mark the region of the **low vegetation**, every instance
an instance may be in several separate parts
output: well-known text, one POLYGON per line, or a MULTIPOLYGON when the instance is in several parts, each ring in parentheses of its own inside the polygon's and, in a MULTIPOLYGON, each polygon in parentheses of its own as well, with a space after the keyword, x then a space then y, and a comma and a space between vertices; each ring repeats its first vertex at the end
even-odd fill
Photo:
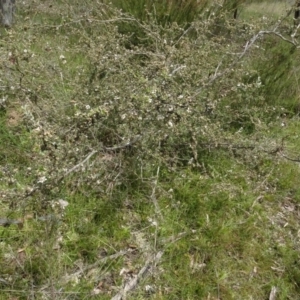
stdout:
POLYGON ((282 3, 265 2, 265 14, 261 13, 261 3, 242 3, 237 20, 233 19, 232 6, 202 1, 147 1, 42 1, 29 0, 19 3, 15 25, 10 29, 1 28, 0 144, 0 299, 207 299, 297 299, 300 288, 299 253, 299 210, 300 192, 298 187, 300 151, 298 70, 299 66, 298 31, 286 9, 279 12, 282 3))

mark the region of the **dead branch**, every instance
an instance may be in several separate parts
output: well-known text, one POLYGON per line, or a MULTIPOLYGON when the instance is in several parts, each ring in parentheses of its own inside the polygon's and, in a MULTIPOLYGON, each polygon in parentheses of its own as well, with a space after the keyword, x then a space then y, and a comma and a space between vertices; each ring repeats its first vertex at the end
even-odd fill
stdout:
POLYGON ((112 298, 110 299, 113 300, 125 300, 126 296, 126 293, 131 291, 131 290, 135 289, 143 277, 145 277, 151 266, 152 265, 156 265, 160 260, 163 254, 163 251, 159 251, 154 257, 149 257, 145 264, 136 276, 126 284, 122 290, 112 298))
POLYGON ((13 224, 20 226, 24 223, 20 220, 14 219, 0 218, 0 226, 9 227, 11 225, 15 225, 13 224))
POLYGON ((131 147, 131 146, 141 139, 142 136, 141 135, 137 135, 133 137, 127 142, 127 143, 119 145, 112 147, 104 147, 103 146, 104 150, 109 151, 114 151, 127 148, 131 147))
POLYGON ((275 300, 276 299, 276 295, 278 290, 277 291, 277 287, 273 286, 272 286, 269 298, 269 300, 275 300))
POLYGON ((60 181, 65 177, 76 170, 80 167, 91 158, 94 154, 98 153, 98 151, 96 150, 94 150, 90 153, 89 154, 85 159, 78 164, 74 166, 65 173, 58 181, 60 181))
POLYGON ((282 154, 282 158, 283 157, 288 160, 291 161, 296 162, 300 162, 300 158, 291 158, 287 156, 284 154, 282 154))
POLYGON ((133 250, 128 249, 126 250, 122 250, 114 254, 103 258, 99 260, 94 263, 87 266, 74 273, 65 276, 65 281, 68 282, 74 278, 80 277, 82 274, 90 270, 98 267, 99 265, 104 264, 109 260, 113 260, 125 255, 133 250))
POLYGON ((162 216, 158 202, 156 196, 156 189, 158 181, 160 169, 160 167, 158 167, 157 170, 156 178, 155 178, 153 187, 151 196, 150 197, 154 205, 155 209, 156 216, 157 214, 161 219, 162 217, 162 216))
MULTIPOLYGON (((298 42, 294 39, 295 35, 295 34, 290 37, 293 39, 288 39, 278 32, 277 31, 278 27, 281 23, 284 18, 280 20, 279 20, 276 25, 275 25, 273 30, 261 30, 256 34, 249 40, 245 44, 243 52, 239 55, 235 61, 234 61, 226 68, 221 72, 219 72, 219 69, 222 64, 222 59, 218 64, 218 65, 215 70, 213 75, 209 77, 209 80, 200 88, 196 90, 196 91, 192 97, 193 98, 197 96, 202 92, 203 88, 207 87, 213 84, 217 79, 226 75, 231 72, 232 72, 233 69, 249 51, 255 43, 258 40, 265 35, 270 35, 272 34, 280 38, 284 41, 293 45, 298 48, 298 42)), ((296 28, 298 29, 300 25, 296 28)))
MULTIPOLYGON (((94 150, 89 153, 82 161, 67 171, 61 176, 56 180, 52 180, 52 181, 55 186, 59 183, 66 177, 81 167, 93 156, 101 151, 105 150, 106 151, 116 151, 122 149, 124 149, 130 147, 134 144, 141 139, 142 135, 136 135, 127 142, 127 143, 113 147, 104 147, 100 150, 94 150)), ((47 184, 49 184, 49 180, 45 180, 42 182, 37 182, 29 191, 28 189, 23 197, 24 198, 28 198, 28 197, 33 195, 37 190, 39 190, 47 184)))

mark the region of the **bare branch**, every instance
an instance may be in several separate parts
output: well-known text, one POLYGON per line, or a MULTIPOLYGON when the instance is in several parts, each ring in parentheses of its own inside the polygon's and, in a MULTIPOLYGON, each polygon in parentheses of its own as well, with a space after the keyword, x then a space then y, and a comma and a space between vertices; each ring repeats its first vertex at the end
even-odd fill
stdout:
POLYGON ((277 291, 277 287, 273 286, 272 286, 269 298, 269 300, 276 300, 276 296, 278 289, 277 291))
MULTIPOLYGON (((295 40, 293 35, 292 34, 292 39, 289 39, 283 36, 283 35, 276 31, 279 25, 281 24, 282 20, 279 20, 277 24, 275 26, 273 30, 262 30, 255 34, 251 39, 247 41, 244 47, 244 51, 238 56, 236 60, 231 63, 223 72, 218 72, 220 67, 222 63, 222 61, 219 62, 218 65, 215 70, 214 75, 210 77, 207 83, 203 85, 200 89, 196 90, 195 94, 192 96, 193 98, 200 94, 205 87, 209 86, 213 83, 219 78, 224 76, 229 73, 232 72, 234 66, 238 64, 241 60, 249 51, 250 50, 257 40, 265 35, 270 35, 272 34, 280 38, 284 41, 293 45, 298 48, 298 42, 295 40)), ((297 28, 300 26, 300 23, 299 25, 297 28)))
POLYGON ((149 257, 145 264, 139 272, 133 279, 129 281, 121 291, 112 298, 110 299, 113 300, 125 300, 126 296, 126 292, 127 293, 136 288, 137 284, 138 285, 142 278, 146 276, 151 266, 152 265, 156 265, 160 260, 163 254, 163 251, 159 251, 154 257, 149 257))
POLYGON ((86 158, 78 164, 74 166, 65 173, 58 181, 60 181, 65 177, 76 170, 89 160, 94 154, 98 153, 98 151, 97 150, 93 150, 92 152, 88 154, 86 158))
POLYGON ((296 162, 300 162, 300 158, 291 158, 287 156, 284 154, 282 154, 282 158, 283 157, 288 160, 291 161, 296 162))
POLYGON ((104 150, 110 151, 114 151, 130 147, 131 146, 141 139, 142 136, 141 135, 137 135, 133 137, 127 142, 127 143, 112 147, 104 147, 104 150))
POLYGON ((157 169, 156 180, 155 178, 154 183, 151 196, 150 197, 154 205, 155 209, 156 215, 159 215, 162 219, 162 215, 160 209, 155 193, 156 193, 156 189, 158 181, 160 169, 160 167, 158 167, 157 169))
POLYGON ((80 276, 84 273, 90 270, 98 267, 99 265, 104 264, 109 260, 113 260, 125 255, 131 251, 130 249, 126 250, 122 250, 112 255, 108 256, 96 261, 95 263, 85 266, 87 267, 82 268, 78 271, 69 275, 66 275, 64 278, 65 282, 67 282, 71 281, 74 277, 76 278, 80 276))

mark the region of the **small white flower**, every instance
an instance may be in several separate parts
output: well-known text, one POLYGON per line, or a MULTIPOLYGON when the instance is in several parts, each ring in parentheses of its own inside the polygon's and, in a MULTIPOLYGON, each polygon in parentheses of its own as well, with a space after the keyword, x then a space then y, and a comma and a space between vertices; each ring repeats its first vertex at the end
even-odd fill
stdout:
POLYGON ((3 96, 1 100, 0 98, 0 104, 4 104, 6 102, 7 98, 7 96, 4 96, 4 98, 3 96))
POLYGON ((148 219, 149 223, 151 223, 151 225, 157 227, 155 226, 159 226, 158 225, 157 221, 153 220, 150 216, 148 219))
POLYGON ((256 84, 257 87, 259 88, 262 84, 260 76, 258 76, 256 84))
POLYGON ((148 293, 154 293, 155 291, 155 287, 150 285, 146 285, 145 287, 145 291, 148 293))
POLYGON ((68 202, 62 199, 60 199, 59 198, 58 203, 62 209, 64 209, 70 204, 68 202))
POLYGON ((63 64, 67 64, 65 63, 67 62, 64 55, 60 55, 60 57, 59 57, 63 64))
POLYGON ((47 182, 47 178, 45 176, 41 176, 43 177, 39 178, 38 183, 42 183, 41 184, 45 182, 46 180, 47 182))

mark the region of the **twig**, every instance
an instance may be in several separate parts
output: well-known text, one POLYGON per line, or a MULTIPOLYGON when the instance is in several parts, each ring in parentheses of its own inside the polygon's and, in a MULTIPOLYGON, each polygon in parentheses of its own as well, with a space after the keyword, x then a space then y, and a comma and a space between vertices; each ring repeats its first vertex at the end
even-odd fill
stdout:
POLYGON ((59 221, 59 217, 52 214, 48 214, 50 215, 46 215, 38 216, 34 217, 33 215, 28 215, 23 218, 19 219, 0 218, 0 226, 7 227, 11 226, 12 225, 16 225, 21 229, 23 228, 24 222, 25 220, 34 219, 38 221, 46 222, 50 221, 54 221, 58 222, 59 221))
POLYGON ((166 245, 167 244, 172 244, 176 242, 185 236, 191 233, 195 233, 197 231, 193 230, 190 232, 182 232, 176 235, 173 235, 169 237, 162 240, 162 243, 166 245))
POLYGON ((298 43, 294 40, 294 36, 292 34, 292 39, 285 38, 284 36, 276 31, 278 27, 282 21, 280 20, 276 25, 273 30, 261 30, 256 34, 248 41, 246 43, 244 47, 244 51, 238 56, 236 60, 231 63, 223 72, 218 72, 219 68, 222 63, 222 61, 219 62, 218 65, 215 70, 214 75, 210 77, 208 81, 199 89, 198 88, 193 96, 192 95, 193 98, 197 96, 202 92, 203 88, 210 86, 213 83, 219 78, 223 76, 224 76, 232 71, 234 66, 243 58, 253 45, 259 38, 267 34, 273 34, 279 37, 286 42, 287 42, 297 47, 298 43))
POLYGON ((194 28, 193 24, 192 26, 191 26, 185 30, 175 43, 174 42, 173 47, 177 45, 180 41, 190 30, 194 28))
MULTIPOLYGON (((205 146, 210 148, 217 148, 236 149, 246 149, 253 150, 257 148, 256 146, 252 145, 247 146, 241 145, 232 145, 228 143, 204 143, 200 145, 203 146, 205 146)), ((290 161, 295 162, 300 162, 300 158, 293 158, 289 157, 283 153, 284 147, 283 141, 282 144, 280 146, 276 146, 275 148, 271 150, 257 149, 258 151, 263 152, 267 154, 273 155, 278 154, 282 156, 284 158, 290 161)))
POLYGON ((103 258, 99 260, 94 263, 83 268, 76 272, 69 275, 66 275, 65 278, 66 282, 70 281, 73 277, 78 277, 82 275, 84 273, 92 269, 96 268, 101 264, 105 264, 108 260, 112 260, 125 255, 131 251, 130 249, 126 250, 122 250, 114 254, 103 258))
MULTIPOLYGON (((64 178, 70 174, 75 171, 88 161, 91 157, 102 150, 110 151, 114 151, 126 148, 131 146, 139 140, 140 140, 142 136, 141 135, 137 135, 132 138, 126 143, 125 144, 113 147, 104 147, 100 150, 94 150, 89 153, 81 162, 74 166, 63 174, 63 175, 56 180, 51 180, 56 184, 57 184, 61 182, 64 178)), ((27 191, 23 198, 26 198, 32 195, 38 190, 39 190, 46 185, 50 181, 46 180, 42 182, 38 182, 31 190, 27 191)))
POLYGON ((19 226, 23 224, 24 223, 20 220, 14 219, 0 218, 0 226, 8 227, 9 226, 14 224, 19 226))
POLYGON ((156 215, 159 215, 160 218, 162 218, 162 216, 158 202, 155 193, 156 195, 156 189, 158 181, 160 169, 160 168, 158 165, 157 171, 156 178, 155 178, 153 187, 151 196, 150 197, 154 205, 156 215))
POLYGON ((104 150, 110 151, 114 151, 130 147, 131 146, 141 139, 142 136, 140 135, 136 135, 136 136, 131 138, 127 143, 112 147, 104 147, 103 146, 104 150))
MULTIPOLYGON (((154 205, 155 211, 156 216, 159 216, 162 221, 163 217, 161 213, 160 209, 156 196, 156 189, 158 181, 160 169, 160 167, 158 166, 155 180, 154 181, 152 192, 151 196, 150 197, 154 205)), ((158 229, 158 222, 155 222, 155 227, 154 244, 154 249, 156 250, 157 245, 158 229)))
POLYGON ((163 254, 163 251, 159 251, 154 257, 150 257, 142 268, 136 276, 125 285, 123 289, 116 294, 111 300, 124 300, 126 296, 126 293, 136 288, 136 287, 139 283, 143 277, 145 277, 151 266, 151 264, 156 265, 160 260, 163 254))
MULTIPOLYGON (((66 172, 60 177, 55 181, 56 180, 52 180, 52 182, 59 183, 68 175, 76 170, 80 167, 86 162, 95 154, 99 152, 98 150, 93 150, 92 152, 88 154, 86 158, 78 164, 74 166, 66 172)), ((41 182, 37 182, 36 184, 31 190, 27 191, 23 198, 26 198, 32 195, 38 190, 39 190, 43 187, 50 182, 47 180, 45 180, 41 182)))
POLYGON ((288 160, 291 161, 296 162, 300 162, 300 158, 296 159, 295 158, 291 158, 287 156, 284 154, 282 154, 282 158, 283 157, 288 160))
POLYGON ((95 19, 91 18, 87 18, 79 19, 74 21, 68 22, 62 24, 52 25, 45 25, 41 26, 40 24, 32 24, 37 28, 53 28, 58 30, 59 29, 64 26, 67 26, 87 21, 91 23, 93 22, 103 24, 118 22, 123 21, 137 21, 136 19, 128 17, 123 17, 125 18, 119 18, 104 20, 95 19))
POLYGON ((9 282, 2 278, 0 278, 0 284, 3 284, 8 285, 9 283, 9 282))
POLYGON ((91 158, 94 154, 98 153, 98 150, 93 150, 92 152, 88 154, 86 158, 78 164, 74 166, 65 173, 58 181, 60 181, 65 177, 76 170, 80 167, 91 158))
POLYGON ((276 300, 277 288, 278 287, 272 286, 269 298, 269 300, 276 300))

